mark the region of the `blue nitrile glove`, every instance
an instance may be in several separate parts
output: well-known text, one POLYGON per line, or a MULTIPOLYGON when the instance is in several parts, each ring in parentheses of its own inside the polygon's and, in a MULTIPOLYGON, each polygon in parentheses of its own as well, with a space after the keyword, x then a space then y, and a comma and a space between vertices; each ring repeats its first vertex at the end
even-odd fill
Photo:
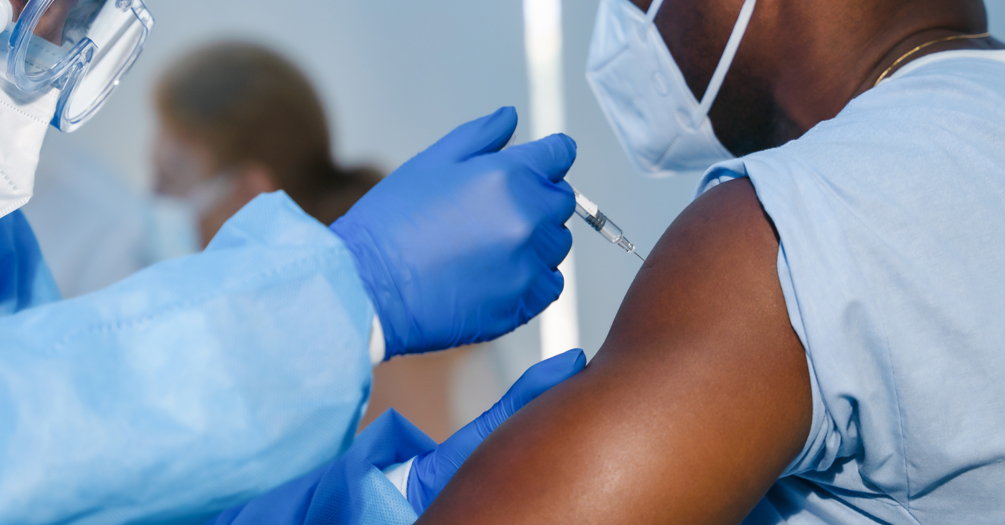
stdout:
POLYGON ((586 358, 582 350, 569 351, 532 366, 521 377, 494 406, 432 450, 419 455, 413 461, 407 483, 407 499, 418 516, 422 513, 440 492, 462 464, 490 433, 518 410, 547 390, 580 372, 586 366, 586 358))
POLYGON ((557 267, 571 249, 572 237, 565 224, 575 210, 574 194, 563 178, 576 157, 576 145, 567 135, 556 135, 503 150, 515 130, 517 118, 514 108, 502 108, 493 114, 462 125, 384 179, 331 227, 356 257, 359 273, 370 294, 385 335, 386 356, 443 349, 493 339, 527 322, 560 296, 565 282, 557 267))

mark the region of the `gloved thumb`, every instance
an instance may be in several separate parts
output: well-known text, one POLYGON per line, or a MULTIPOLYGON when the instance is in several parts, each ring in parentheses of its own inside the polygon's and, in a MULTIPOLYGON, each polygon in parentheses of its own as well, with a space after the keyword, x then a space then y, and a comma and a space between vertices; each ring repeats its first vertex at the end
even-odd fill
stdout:
POLYGON ((493 113, 461 125, 445 136, 418 156, 424 161, 433 160, 444 162, 462 162, 478 155, 499 151, 507 144, 515 131, 518 121, 516 110, 512 107, 502 107, 493 113))
POLYGON ((585 368, 586 360, 584 352, 579 349, 574 349, 536 364, 527 370, 514 384, 499 402, 472 423, 478 424, 481 439, 485 438, 496 428, 525 405, 554 386, 573 376, 585 368))
POLYGON ((498 154, 509 157, 525 166, 529 169, 542 175, 552 182, 557 182, 563 179, 575 161, 577 154, 577 144, 572 138, 564 134, 559 133, 531 142, 514 146, 498 154))
POLYGON ((580 372, 586 366, 586 358, 583 350, 575 349, 541 362, 528 369, 509 390, 498 403, 431 451, 417 457, 412 464, 407 485, 407 499, 419 516, 439 493, 461 465, 489 434, 507 419, 528 403, 551 388, 580 372))

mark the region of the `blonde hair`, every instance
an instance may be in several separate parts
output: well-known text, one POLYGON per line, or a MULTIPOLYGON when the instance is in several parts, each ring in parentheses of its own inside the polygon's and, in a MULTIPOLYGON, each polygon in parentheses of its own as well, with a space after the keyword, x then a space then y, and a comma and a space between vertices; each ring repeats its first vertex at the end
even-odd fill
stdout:
POLYGON ((180 58, 162 77, 156 91, 157 109, 165 125, 180 136, 197 143, 210 153, 214 171, 254 163, 262 165, 270 171, 277 187, 284 190, 308 213, 328 224, 343 214, 353 203, 380 180, 380 175, 372 169, 341 169, 331 156, 331 141, 323 105, 307 78, 299 69, 281 55, 258 45, 239 42, 214 43, 180 58))

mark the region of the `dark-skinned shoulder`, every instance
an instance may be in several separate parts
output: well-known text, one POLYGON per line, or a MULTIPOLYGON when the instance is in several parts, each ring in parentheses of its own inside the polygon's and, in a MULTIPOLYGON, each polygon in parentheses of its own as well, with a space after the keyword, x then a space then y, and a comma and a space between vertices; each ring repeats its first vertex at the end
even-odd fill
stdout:
POLYGON ((713 188, 690 205, 667 230, 630 288, 604 345, 585 371, 533 401, 493 433, 465 464, 421 519, 419 523, 718 523, 740 523, 804 446, 812 420, 812 399, 804 349, 790 326, 776 267, 779 243, 748 179, 739 179, 713 188))

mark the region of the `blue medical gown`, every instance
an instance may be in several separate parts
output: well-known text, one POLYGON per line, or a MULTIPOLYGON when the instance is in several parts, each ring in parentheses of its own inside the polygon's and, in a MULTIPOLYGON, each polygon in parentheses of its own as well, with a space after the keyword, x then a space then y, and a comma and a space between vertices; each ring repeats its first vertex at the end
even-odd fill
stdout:
MULTIPOLYGON (((18 210, 0 219, 0 316, 7 316, 32 307, 58 300, 60 296, 58 289, 50 271, 44 262, 38 244, 24 215, 18 210)), ((0 348, 2 348, 2 335, 0 335, 0 348)))
POLYGON ((0 376, 0 523, 104 523, 201 521, 334 459, 348 447, 369 395, 371 380, 368 339, 374 312, 347 249, 327 228, 302 212, 284 193, 261 195, 230 220, 202 254, 160 263, 102 291, 61 302, 31 231, 20 212, 0 219, 0 313, 0 376))

